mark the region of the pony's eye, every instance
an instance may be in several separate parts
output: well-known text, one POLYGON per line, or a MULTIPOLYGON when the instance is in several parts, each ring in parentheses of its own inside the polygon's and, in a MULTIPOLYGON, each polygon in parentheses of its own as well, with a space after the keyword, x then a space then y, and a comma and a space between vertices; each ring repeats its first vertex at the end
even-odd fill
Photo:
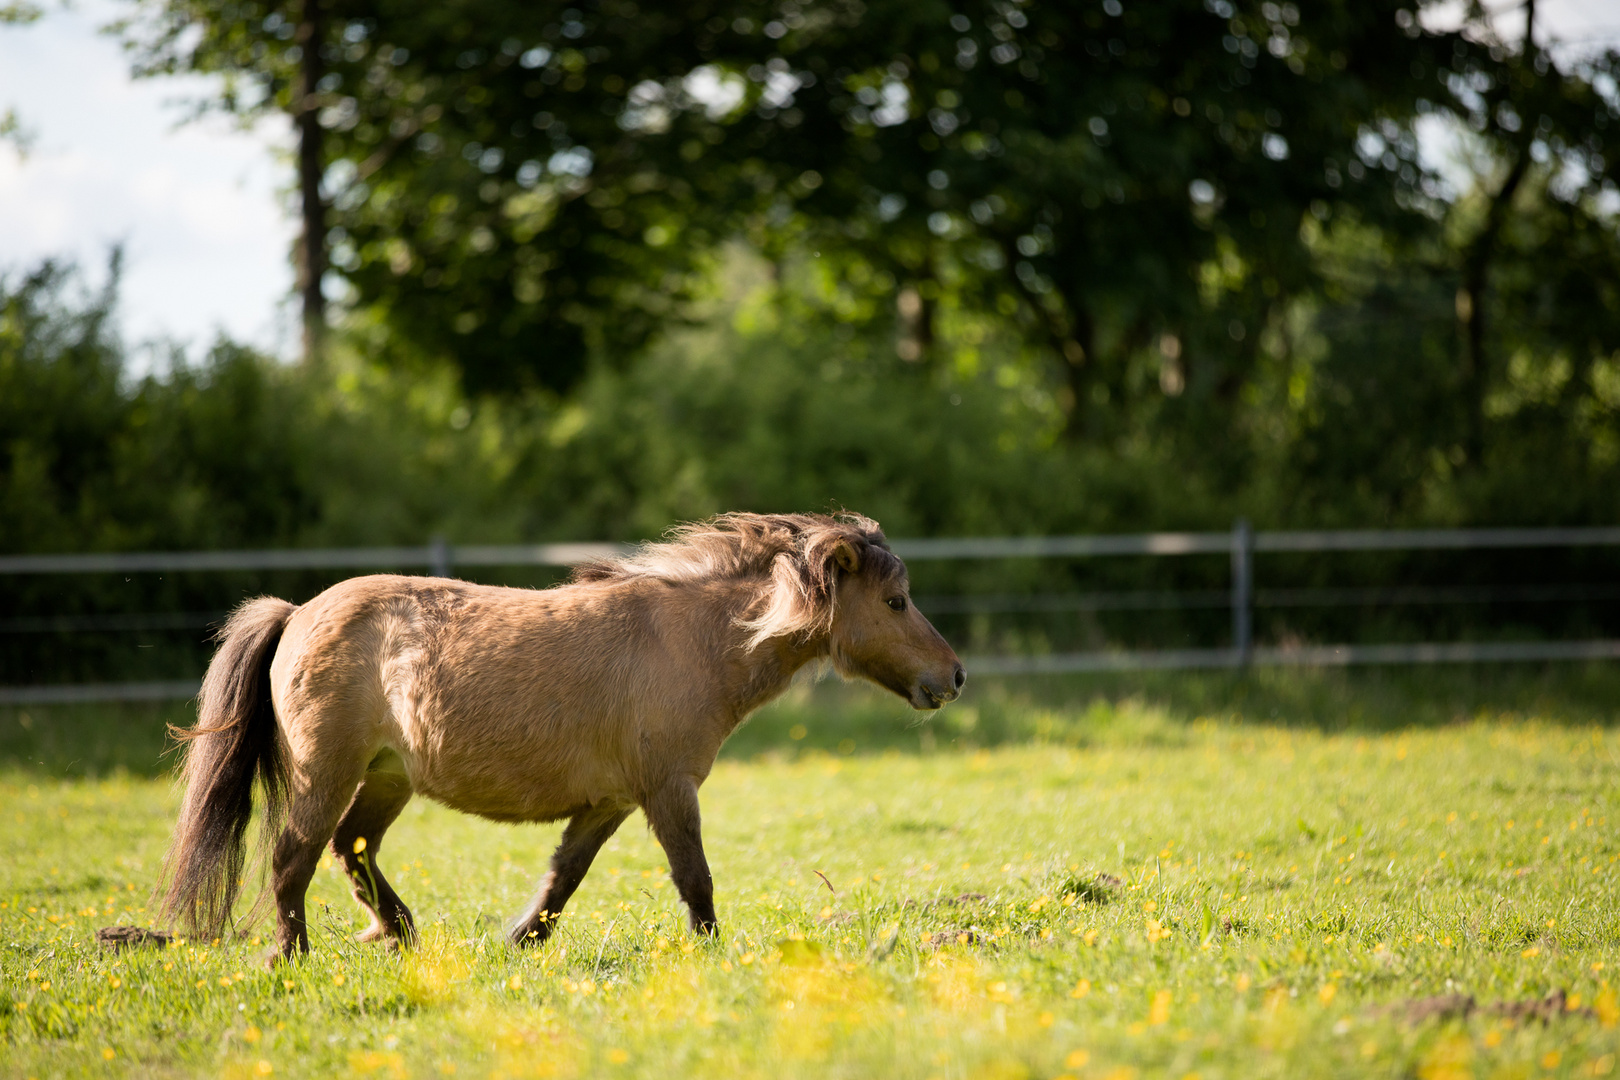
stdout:
POLYGON ((908 603, 904 597, 894 597, 887 601, 888 607, 894 611, 899 612, 905 612, 908 603))

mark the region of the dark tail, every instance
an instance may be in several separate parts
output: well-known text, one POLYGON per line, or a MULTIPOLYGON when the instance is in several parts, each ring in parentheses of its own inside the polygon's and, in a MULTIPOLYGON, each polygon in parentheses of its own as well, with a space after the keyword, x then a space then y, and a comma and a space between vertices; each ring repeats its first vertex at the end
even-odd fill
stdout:
POLYGON ((267 842, 283 816, 288 782, 270 694, 269 667, 287 621, 296 606, 280 599, 262 597, 244 603, 235 610, 215 639, 221 643, 209 666, 200 693, 198 722, 189 729, 170 727, 170 733, 184 749, 180 771, 187 791, 164 868, 165 889, 159 906, 165 919, 177 920, 194 935, 219 937, 230 920, 242 880, 246 831, 252 812, 252 790, 256 774, 265 791, 266 809, 262 837, 267 842))

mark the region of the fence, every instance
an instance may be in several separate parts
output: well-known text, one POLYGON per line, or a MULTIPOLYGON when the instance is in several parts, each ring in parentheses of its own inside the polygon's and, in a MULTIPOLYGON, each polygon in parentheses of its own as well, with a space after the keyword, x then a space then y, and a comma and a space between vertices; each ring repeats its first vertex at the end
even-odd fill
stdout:
MULTIPOLYGON (((1609 596, 1620 600, 1620 587, 1582 585, 1517 588, 1255 589, 1254 558, 1257 553, 1300 553, 1620 547, 1620 527, 1306 531, 1254 531, 1241 519, 1230 531, 1088 536, 895 540, 891 546, 906 561, 1081 558, 1227 554, 1230 559, 1230 587, 1224 591, 937 597, 923 607, 936 612, 1151 609, 1157 607, 1230 607, 1232 639, 1227 647, 1157 650, 1117 650, 966 658, 970 672, 1002 675, 1160 669, 1239 668, 1251 665, 1316 666, 1620 659, 1620 639, 1505 642, 1256 646, 1253 641, 1253 607, 1347 603, 1460 603, 1506 597, 1555 602, 1609 596)), ((0 576, 59 574, 331 569, 424 568, 436 576, 451 577, 457 567, 565 567, 627 551, 627 545, 584 543, 521 545, 451 545, 437 538, 427 546, 0 556, 0 576)), ((141 682, 0 687, 0 705, 187 698, 197 691, 196 679, 141 682)), ((71 627, 71 620, 1 620, 0 631, 71 627)))

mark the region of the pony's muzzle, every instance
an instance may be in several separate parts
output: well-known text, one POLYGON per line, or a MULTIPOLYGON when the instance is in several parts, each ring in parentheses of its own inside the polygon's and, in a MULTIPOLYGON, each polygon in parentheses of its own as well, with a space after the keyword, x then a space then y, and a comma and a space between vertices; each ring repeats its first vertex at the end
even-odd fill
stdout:
POLYGON ((938 680, 925 676, 919 678, 912 696, 912 707, 923 710, 934 710, 959 697, 966 680, 965 670, 960 662, 955 662, 947 679, 938 680))

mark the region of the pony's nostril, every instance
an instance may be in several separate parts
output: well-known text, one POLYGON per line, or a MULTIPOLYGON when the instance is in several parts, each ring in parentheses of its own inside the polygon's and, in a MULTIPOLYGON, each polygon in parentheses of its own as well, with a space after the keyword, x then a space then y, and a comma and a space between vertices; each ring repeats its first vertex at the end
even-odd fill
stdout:
POLYGON ((954 685, 957 690, 961 690, 965 683, 965 669, 959 664, 955 666, 954 679, 954 685))

